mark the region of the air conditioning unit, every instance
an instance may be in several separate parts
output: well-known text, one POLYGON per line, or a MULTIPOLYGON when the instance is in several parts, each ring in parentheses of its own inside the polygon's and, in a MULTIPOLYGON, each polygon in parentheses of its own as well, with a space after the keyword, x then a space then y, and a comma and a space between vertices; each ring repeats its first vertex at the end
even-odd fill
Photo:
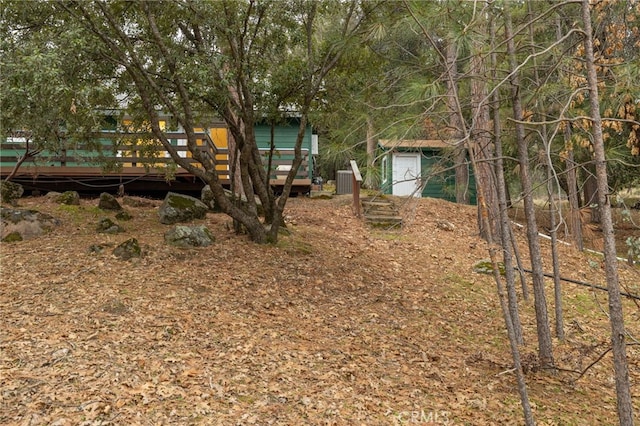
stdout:
POLYGON ((349 194, 353 193, 353 177, 352 179, 353 174, 351 170, 341 170, 336 172, 336 194, 338 195, 345 194, 349 194))

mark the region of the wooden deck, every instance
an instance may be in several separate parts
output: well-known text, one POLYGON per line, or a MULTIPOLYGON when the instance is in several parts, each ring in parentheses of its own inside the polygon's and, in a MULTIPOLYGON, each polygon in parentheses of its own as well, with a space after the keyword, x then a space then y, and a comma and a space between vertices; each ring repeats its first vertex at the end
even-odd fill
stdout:
MULTIPOLYGON (((166 151, 160 147, 122 145, 113 150, 110 146, 107 153, 98 154, 92 151, 82 149, 66 150, 56 153, 43 153, 24 162, 12 180, 23 185, 24 190, 41 192, 75 190, 82 193, 111 192, 115 193, 122 184, 126 193, 151 194, 169 191, 190 192, 199 192, 205 184, 201 180, 181 167, 177 167, 166 151)), ((277 149, 272 159, 271 183, 276 190, 283 186, 293 158, 293 149, 277 149)), ((229 173, 228 150, 215 147, 209 138, 203 137, 200 148, 205 155, 215 159, 219 177, 224 186, 229 186, 229 173)), ((0 177, 3 179, 10 174, 25 149, 24 144, 12 142, 0 144, 0 177)), ((304 161, 295 178, 292 193, 305 193, 309 191, 311 183, 309 176, 309 158, 307 150, 303 150, 304 161)), ((175 146, 181 157, 197 166, 186 146, 175 146)), ((261 150, 266 163, 268 156, 267 150, 261 150)), ((181 135, 170 135, 175 139, 181 135)))

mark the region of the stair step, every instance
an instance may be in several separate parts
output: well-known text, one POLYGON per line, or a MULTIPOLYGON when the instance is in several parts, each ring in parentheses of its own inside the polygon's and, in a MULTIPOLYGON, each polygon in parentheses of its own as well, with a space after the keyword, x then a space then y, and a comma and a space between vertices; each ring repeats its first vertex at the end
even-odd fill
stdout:
POLYGON ((361 200, 361 202, 363 205, 372 206, 393 206, 393 203, 390 201, 377 201, 361 200))
POLYGON ((388 216, 396 217, 398 216, 398 212, 394 210, 365 210, 364 213, 365 216, 381 216, 390 217, 388 216))
POLYGON ((401 223, 403 219, 402 218, 401 216, 390 216, 378 215, 374 216, 370 215, 365 215, 365 220, 368 222, 375 222, 396 223, 401 223))

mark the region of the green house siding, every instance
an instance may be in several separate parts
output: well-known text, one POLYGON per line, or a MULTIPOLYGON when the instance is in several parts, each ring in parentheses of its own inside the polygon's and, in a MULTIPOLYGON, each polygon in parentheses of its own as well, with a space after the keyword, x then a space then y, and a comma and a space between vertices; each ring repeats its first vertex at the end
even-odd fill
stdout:
MULTIPOLYGON (((278 149, 285 149, 292 150, 295 146, 296 141, 299 129, 299 120, 291 120, 288 124, 282 125, 277 125, 274 130, 275 153, 274 156, 281 160, 293 160, 293 155, 279 153, 278 149)), ((255 129, 255 135, 258 148, 267 152, 271 146, 271 126, 266 124, 256 124, 255 129)), ((310 157, 312 144, 312 127, 308 125, 306 129, 301 148, 302 148, 303 154, 307 156, 307 161, 311 161, 310 157)), ((312 178, 313 171, 312 167, 308 167, 308 179, 312 178)))
MULTIPOLYGON (((381 161, 381 171, 383 179, 382 188, 383 193, 391 195, 393 192, 393 157, 394 153, 398 154, 407 153, 420 153, 420 165, 421 169, 420 174, 422 178, 428 180, 421 193, 421 197, 426 197, 444 199, 452 202, 456 202, 455 193, 455 171, 451 162, 443 162, 442 154, 440 149, 424 148, 418 151, 415 149, 394 148, 393 150, 387 150, 383 148, 384 154, 381 161)), ((469 190, 471 194, 471 203, 476 205, 476 197, 475 182, 470 169, 470 186, 469 190)))

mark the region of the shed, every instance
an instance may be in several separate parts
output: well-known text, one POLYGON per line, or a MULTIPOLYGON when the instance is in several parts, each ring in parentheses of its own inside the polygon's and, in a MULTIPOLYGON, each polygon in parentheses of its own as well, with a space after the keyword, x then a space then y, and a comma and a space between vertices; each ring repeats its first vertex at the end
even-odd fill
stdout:
MULTIPOLYGON (((385 194, 401 196, 427 197, 444 199, 455 202, 455 172, 450 154, 453 145, 444 140, 412 139, 404 140, 379 140, 379 147, 381 151, 381 186, 385 194)), ((470 176, 469 188, 472 202, 476 203, 475 190, 475 182, 470 170, 470 176)))

